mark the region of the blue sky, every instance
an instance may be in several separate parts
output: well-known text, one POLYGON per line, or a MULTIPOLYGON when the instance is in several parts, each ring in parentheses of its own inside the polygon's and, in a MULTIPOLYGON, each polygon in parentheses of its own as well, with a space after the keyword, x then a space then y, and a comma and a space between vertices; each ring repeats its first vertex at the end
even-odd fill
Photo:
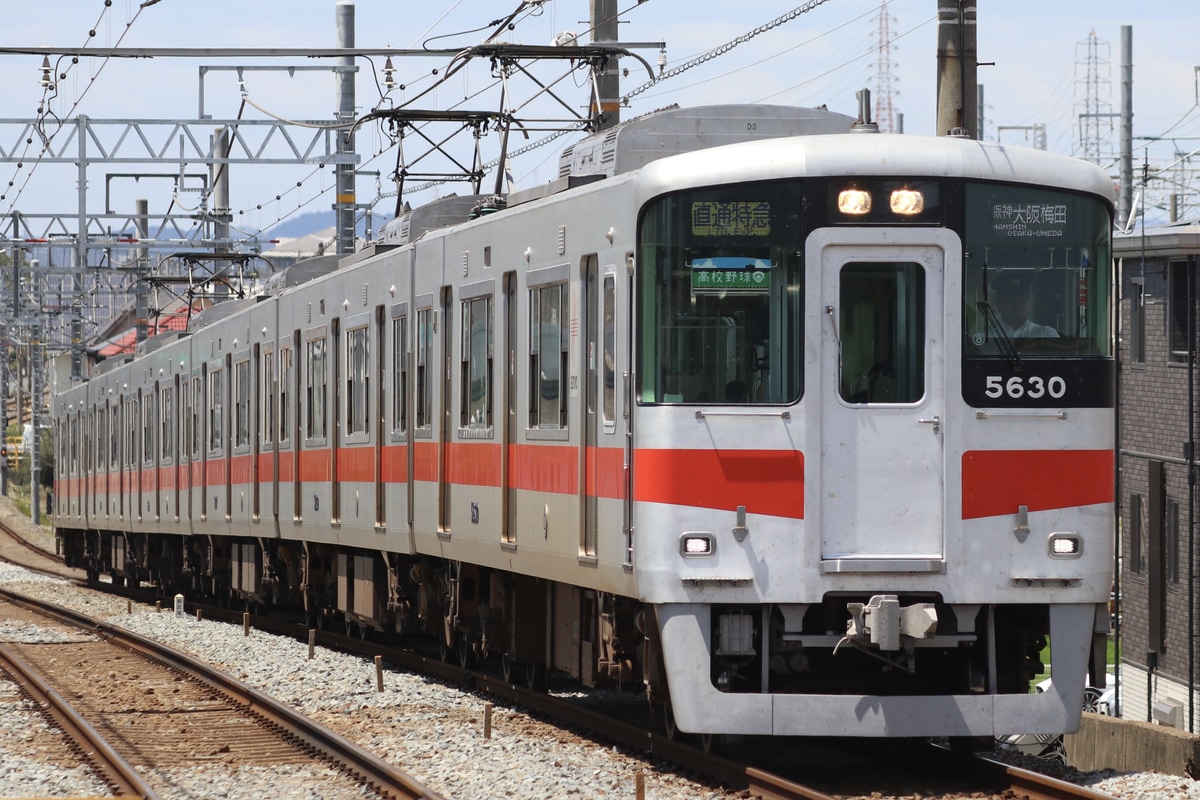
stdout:
MULTIPOLYGON (((1120 27, 1133 27, 1135 161, 1146 155, 1155 169, 1200 146, 1196 66, 1200 64, 1200 10, 1183 3, 1119 3, 1106 0, 1009 0, 979 5, 979 59, 984 95, 987 138, 1019 145, 1028 137, 1023 126, 1045 125, 1048 150, 1079 153, 1076 117, 1085 102, 1085 61, 1090 40, 1106 64, 1099 81, 1112 112, 1120 106, 1120 27), (1149 144, 1148 137, 1178 137, 1149 144)), ((626 117, 673 103, 684 105, 746 101, 827 106, 853 115, 855 90, 876 82, 880 17, 878 0, 830 0, 811 11, 632 98, 626 117)), ((335 0, 164 0, 142 9, 138 0, 114 0, 105 14, 103 0, 49 0, 5 19, 3 40, 7 45, 112 47, 334 47, 335 0)), ((199 66, 235 66, 225 58, 85 61, 72 68, 50 107, 62 117, 83 113, 95 119, 194 118, 198 113, 199 66)), ((666 41, 667 68, 676 67, 780 17, 801 4, 795 0, 742 0, 736 3, 682 3, 669 0, 619 0, 621 41, 666 41)), ((479 43, 489 23, 517 9, 518 1, 449 0, 422 3, 356 0, 356 46, 415 48, 434 35, 433 47, 457 47, 479 43)), ((902 114, 905 133, 934 134, 936 95, 936 0, 894 0, 888 5, 895 112, 902 114)), ((262 166, 242 169, 233 177, 231 202, 247 226, 266 227, 300 211, 326 210, 332 202, 333 174, 327 169, 262 166)), ((328 72, 248 72, 245 95, 268 113, 294 120, 330 120, 336 108, 333 77, 328 72)), ((71 212, 77 204, 74 169, 0 164, 0 184, 13 180, 20 187, 16 207, 26 212, 71 212)), ((505 39, 530 44, 548 44, 559 32, 587 30, 588 3, 584 0, 548 0, 536 14, 525 14, 505 39)), ((0 55, 5 119, 34 117, 41 97, 39 56, 0 55)), ((485 63, 452 78, 422 102, 444 108, 472 96, 470 107, 499 107, 485 63)), ((210 73, 205 82, 205 113, 230 119, 238 114, 243 91, 232 71, 210 73)), ((571 137, 516 158, 511 169, 519 187, 553 178, 559 150, 571 137)), ((431 83, 431 72, 446 65, 438 59, 397 60, 395 78, 407 88, 391 96, 406 99, 431 83)), ((396 155, 375 132, 365 130, 358 139, 365 170, 390 170, 396 155)), ((147 183, 126 187, 116 181, 110 203, 131 204, 132 194, 148 198, 154 212, 171 201, 169 186, 147 183)), ((371 63, 361 61, 356 95, 362 113, 380 102, 371 63)), ((105 183, 97 167, 89 178, 89 207, 103 206, 105 183)), ((559 94, 576 106, 584 105, 587 95, 568 77, 559 94)), ((644 84, 644 68, 630 62, 623 93, 644 84)), ((360 177, 359 202, 377 195, 373 177, 360 177)), ((413 196, 414 205, 438 193, 467 191, 460 184, 413 196)), ((274 59, 258 64, 311 66, 322 61, 274 59)), ((14 125, 0 125, 5 150, 14 147, 14 125)), ((497 152, 497 136, 483 142, 485 161, 497 152)), ((12 212, 14 191, 10 186, 0 214, 12 212)), ((1102 129, 1115 150, 1118 127, 1102 129)), ((258 109, 246 107, 244 116, 264 117, 258 109)), ((653 64, 656 50, 637 51, 653 64)), ((381 215, 391 210, 395 200, 380 203, 381 215)), ((138 169, 120 164, 113 171, 138 169)))

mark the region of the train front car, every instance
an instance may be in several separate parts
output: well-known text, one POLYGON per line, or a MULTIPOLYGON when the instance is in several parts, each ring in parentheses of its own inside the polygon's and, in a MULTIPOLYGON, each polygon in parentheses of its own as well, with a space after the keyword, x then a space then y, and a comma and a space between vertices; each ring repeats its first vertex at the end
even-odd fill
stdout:
POLYGON ((733 734, 981 737, 1078 729, 1087 672, 1103 662, 1114 540, 1114 375, 1110 253, 1112 185, 1102 170, 1069 158, 961 139, 876 135, 782 138, 665 159, 642 170, 635 292, 633 476, 635 564, 642 598, 655 609, 673 720, 683 731, 733 734), (1030 694, 1047 643, 1054 677, 1052 692, 1030 694))

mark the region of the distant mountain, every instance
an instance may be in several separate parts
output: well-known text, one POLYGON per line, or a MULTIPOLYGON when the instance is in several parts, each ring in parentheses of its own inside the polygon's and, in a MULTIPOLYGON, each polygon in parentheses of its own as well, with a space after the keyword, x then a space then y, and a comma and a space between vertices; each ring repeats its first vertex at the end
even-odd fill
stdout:
POLYGON ((294 216, 270 228, 268 234, 270 239, 299 238, 325 229, 335 225, 336 221, 334 213, 331 209, 294 216))

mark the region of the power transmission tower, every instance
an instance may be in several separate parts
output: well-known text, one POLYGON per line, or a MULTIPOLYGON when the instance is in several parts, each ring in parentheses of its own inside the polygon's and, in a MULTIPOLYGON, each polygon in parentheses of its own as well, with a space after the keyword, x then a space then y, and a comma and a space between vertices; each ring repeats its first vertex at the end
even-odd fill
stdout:
POLYGON ((1099 38, 1093 29, 1086 40, 1076 43, 1076 90, 1082 89, 1083 98, 1076 101, 1078 138, 1078 151, 1074 154, 1086 160, 1104 166, 1116 160, 1116 151, 1112 141, 1114 125, 1119 115, 1112 110, 1111 95, 1111 48, 1108 42, 1099 38))
POLYGON ((893 104, 893 97, 899 93, 895 87, 899 80, 893 73, 894 63, 892 59, 890 29, 893 18, 888 10, 889 0, 881 0, 878 16, 875 67, 875 103, 874 116, 881 132, 891 133, 896 132, 896 121, 893 104))

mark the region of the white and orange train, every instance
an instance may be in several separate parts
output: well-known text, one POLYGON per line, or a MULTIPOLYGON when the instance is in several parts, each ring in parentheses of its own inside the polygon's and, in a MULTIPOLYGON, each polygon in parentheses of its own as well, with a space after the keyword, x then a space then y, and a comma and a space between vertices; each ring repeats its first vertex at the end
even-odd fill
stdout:
POLYGON ((826 110, 726 105, 655 113, 581 141, 563 155, 558 181, 506 197, 447 197, 390 222, 379 241, 348 257, 291 268, 254 298, 220 303, 193 320, 189 331, 158 338, 55 395, 57 530, 69 564, 174 594, 306 609, 313 621, 365 632, 423 630, 436 634, 446 658, 498 657, 512 678, 539 685, 555 669, 590 684, 642 685, 675 730, 702 734, 980 737, 1077 729, 1087 671, 1103 662, 1114 540, 1114 365, 1110 243, 1113 184, 1101 169, 1067 157, 960 138, 878 134, 826 110), (1028 693, 1049 641, 1054 690, 1028 693))

